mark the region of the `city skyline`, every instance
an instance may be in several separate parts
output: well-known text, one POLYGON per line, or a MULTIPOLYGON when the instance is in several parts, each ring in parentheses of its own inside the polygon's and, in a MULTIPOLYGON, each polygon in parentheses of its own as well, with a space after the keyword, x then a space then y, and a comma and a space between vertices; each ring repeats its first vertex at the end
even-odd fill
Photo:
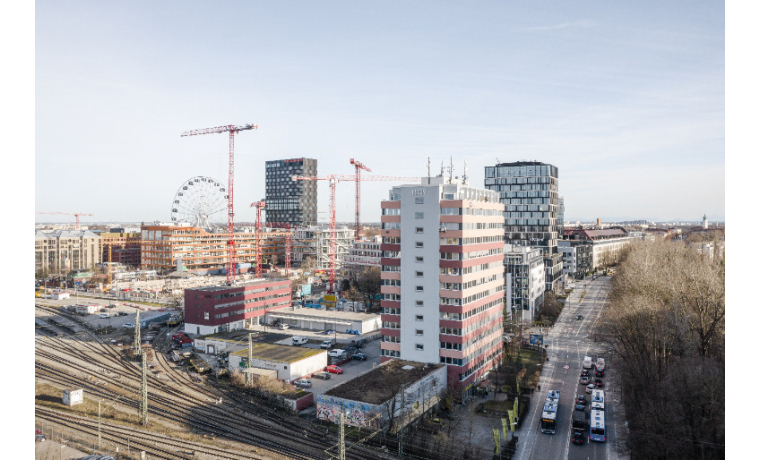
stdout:
MULTIPOLYGON (((183 131, 229 124, 254 123, 260 128, 236 136, 235 221, 253 222, 255 215, 249 204, 265 197, 265 161, 301 157, 318 159, 318 174, 352 174, 351 157, 364 162, 377 175, 427 177, 429 157, 433 176, 453 159, 455 177, 462 175, 465 160, 470 185, 484 189, 484 167, 519 160, 535 160, 558 166, 566 222, 601 220, 699 221, 704 213, 710 222, 725 221, 724 4, 715 4, 555 5, 540 11, 524 6, 493 3, 476 10, 453 3, 358 5, 343 3, 320 5, 239 4, 234 15, 192 1, 183 5, 73 3, 64 5, 44 1, 36 3, 36 97, 35 210, 93 213, 80 222, 169 222, 173 194, 186 179, 201 175, 227 183, 227 138, 223 135, 180 138, 183 131)), ((380 202, 395 182, 362 183, 362 220, 380 222, 380 202)), ((353 183, 338 184, 337 219, 351 223, 354 211, 353 183)), ((318 183, 319 221, 326 222, 329 192, 326 183, 318 183)), ((34 214, 36 222, 49 222, 52 216, 34 214)))

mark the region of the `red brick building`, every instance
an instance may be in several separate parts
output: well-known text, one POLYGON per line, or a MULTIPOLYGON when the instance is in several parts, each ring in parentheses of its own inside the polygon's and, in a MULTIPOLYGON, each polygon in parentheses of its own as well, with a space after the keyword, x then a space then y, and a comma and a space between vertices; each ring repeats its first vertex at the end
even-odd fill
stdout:
POLYGON ((291 284, 289 280, 262 279, 230 285, 219 285, 185 290, 185 332, 203 335, 226 331, 244 329, 250 326, 259 324, 260 320, 266 313, 291 306, 291 284))
POLYGON ((141 262, 141 236, 139 232, 127 233, 123 232, 119 233, 109 232, 100 234, 102 251, 102 262, 109 262, 109 246, 111 253, 111 262, 123 264, 132 267, 139 267, 141 262))

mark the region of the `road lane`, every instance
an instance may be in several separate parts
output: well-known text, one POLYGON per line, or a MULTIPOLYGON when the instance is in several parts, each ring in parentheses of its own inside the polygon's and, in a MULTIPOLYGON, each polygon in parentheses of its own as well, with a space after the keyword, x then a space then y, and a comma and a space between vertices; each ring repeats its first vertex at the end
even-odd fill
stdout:
MULTIPOLYGON (((599 277, 596 281, 579 283, 567 301, 555 327, 545 333, 544 340, 549 346, 547 355, 549 359, 544 365, 539 383, 541 390, 534 392, 527 417, 518 433, 519 439, 515 458, 521 460, 551 458, 576 459, 586 458, 603 460, 608 458, 605 445, 594 443, 579 446, 571 445, 571 423, 574 412, 574 402, 576 394, 585 394, 585 387, 579 384, 579 378, 583 356, 600 356, 601 349, 590 336, 590 331, 597 322, 605 302, 609 288, 609 277, 599 277), (547 390, 560 389, 561 395, 557 418, 558 422, 556 435, 541 434, 539 424, 544 398, 547 390), (575 320, 578 314, 583 315, 583 320, 575 320), (581 301, 580 296, 585 289, 586 294, 581 301)), ((586 409, 583 415, 587 417, 590 410, 586 409)))

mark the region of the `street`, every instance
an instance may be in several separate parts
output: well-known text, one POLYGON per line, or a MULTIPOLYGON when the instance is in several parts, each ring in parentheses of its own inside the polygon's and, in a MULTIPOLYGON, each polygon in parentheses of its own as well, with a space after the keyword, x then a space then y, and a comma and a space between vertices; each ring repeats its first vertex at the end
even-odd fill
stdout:
POLYGON ((603 379, 605 395, 605 417, 607 437, 607 443, 592 443, 588 441, 589 432, 588 427, 584 433, 585 443, 579 446, 571 443, 571 422, 575 413, 578 417, 583 413, 588 423, 590 403, 583 412, 574 410, 574 399, 579 394, 584 394, 589 401, 590 395, 585 392, 585 385, 579 385, 583 356, 590 356, 594 362, 599 357, 604 357, 609 364, 609 345, 594 341, 594 336, 590 334, 598 320, 610 289, 610 277, 599 277, 595 280, 589 280, 576 283, 575 288, 568 298, 557 323, 544 336, 544 343, 548 345, 548 360, 545 364, 539 382, 540 391, 534 392, 526 420, 515 434, 519 437, 515 458, 522 460, 554 458, 569 459, 610 459, 618 457, 612 447, 615 441, 614 422, 615 413, 614 390, 610 376, 616 370, 607 368, 603 379), (555 435, 541 434, 539 425, 545 395, 548 390, 561 390, 557 420, 557 431, 555 435), (576 320, 577 315, 583 315, 583 320, 576 320))

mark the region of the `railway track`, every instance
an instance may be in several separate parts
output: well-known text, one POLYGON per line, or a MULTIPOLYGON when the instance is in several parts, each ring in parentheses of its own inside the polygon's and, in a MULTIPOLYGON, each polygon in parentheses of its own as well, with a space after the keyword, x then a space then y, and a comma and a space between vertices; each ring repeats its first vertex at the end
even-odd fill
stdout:
MULTIPOLYGON (((155 361, 173 385, 154 376, 149 377, 149 410, 152 417, 162 418, 186 425, 200 432, 269 449, 297 459, 327 458, 326 450, 338 441, 327 438, 322 430, 302 421, 288 416, 267 405, 231 391, 213 391, 186 378, 181 378, 163 353, 155 353, 155 361), (226 400, 223 404, 208 405, 220 399, 226 400)), ((39 356, 59 365, 62 369, 36 362, 36 374, 64 387, 76 385, 86 388, 89 394, 110 399, 117 393, 120 404, 137 409, 141 371, 133 363, 125 361, 120 353, 89 332, 85 341, 63 329, 59 336, 37 341, 37 352, 39 356), (97 381, 88 383, 86 376, 97 377, 97 381)), ((348 458, 361 460, 378 458, 383 455, 358 445, 349 452, 348 458)), ((168 335, 165 331, 158 335, 154 346, 163 350, 168 335)), ((62 315, 57 309, 38 307, 47 314, 62 315)))

